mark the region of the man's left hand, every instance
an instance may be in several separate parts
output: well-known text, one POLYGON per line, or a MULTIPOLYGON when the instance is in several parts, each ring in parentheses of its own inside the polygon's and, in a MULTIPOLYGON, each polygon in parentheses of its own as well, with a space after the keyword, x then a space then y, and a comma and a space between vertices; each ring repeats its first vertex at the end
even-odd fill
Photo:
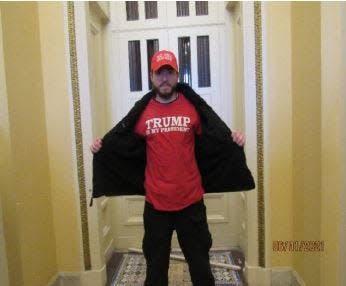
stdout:
POLYGON ((242 133, 238 131, 232 131, 232 137, 233 141, 239 145, 240 146, 244 146, 245 144, 245 135, 242 133))

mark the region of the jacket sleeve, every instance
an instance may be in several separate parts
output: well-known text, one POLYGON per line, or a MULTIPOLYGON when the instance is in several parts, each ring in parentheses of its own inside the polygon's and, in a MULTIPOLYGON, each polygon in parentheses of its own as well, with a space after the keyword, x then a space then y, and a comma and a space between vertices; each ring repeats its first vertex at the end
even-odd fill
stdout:
POLYGON ((144 195, 144 189, 143 184, 144 180, 145 158, 145 142, 138 136, 133 133, 127 132, 122 133, 116 131, 120 126, 116 126, 109 132, 105 135, 102 141, 102 147, 98 153, 94 154, 93 161, 93 196, 94 198, 102 196, 139 195, 144 195))
POLYGON ((144 195, 144 173, 146 162, 146 150, 145 140, 133 132, 134 127, 141 113, 152 97, 152 93, 149 92, 138 101, 135 104, 125 117, 112 129, 102 138, 102 147, 98 153, 94 154, 93 161, 93 197, 108 196, 135 195, 144 195))

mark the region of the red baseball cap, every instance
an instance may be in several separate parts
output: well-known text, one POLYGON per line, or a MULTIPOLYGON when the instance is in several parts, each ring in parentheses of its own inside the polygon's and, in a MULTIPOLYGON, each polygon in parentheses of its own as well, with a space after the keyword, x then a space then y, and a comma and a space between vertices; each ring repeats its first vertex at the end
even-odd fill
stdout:
POLYGON ((152 71, 156 71, 160 69, 162 66, 167 65, 171 66, 174 70, 178 72, 178 67, 176 58, 173 52, 165 50, 160 50, 162 51, 158 51, 152 56, 151 63, 151 69, 152 71))

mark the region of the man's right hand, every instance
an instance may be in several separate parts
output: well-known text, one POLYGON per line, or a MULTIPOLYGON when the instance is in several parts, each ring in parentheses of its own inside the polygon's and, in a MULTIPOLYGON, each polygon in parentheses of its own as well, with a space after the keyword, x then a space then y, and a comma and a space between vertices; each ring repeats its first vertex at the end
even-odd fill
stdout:
POLYGON ((97 153, 101 148, 102 146, 102 140, 99 138, 98 138, 90 145, 90 149, 93 154, 97 153))

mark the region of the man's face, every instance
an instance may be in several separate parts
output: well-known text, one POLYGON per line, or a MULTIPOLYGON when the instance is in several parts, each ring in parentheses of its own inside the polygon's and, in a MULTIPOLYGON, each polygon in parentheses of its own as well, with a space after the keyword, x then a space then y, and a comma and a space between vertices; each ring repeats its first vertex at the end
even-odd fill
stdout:
POLYGON ((154 91, 160 96, 164 98, 168 98, 174 93, 176 85, 178 81, 178 74, 172 67, 168 66, 163 66, 158 70, 154 72, 151 72, 151 79, 153 86, 154 91))

